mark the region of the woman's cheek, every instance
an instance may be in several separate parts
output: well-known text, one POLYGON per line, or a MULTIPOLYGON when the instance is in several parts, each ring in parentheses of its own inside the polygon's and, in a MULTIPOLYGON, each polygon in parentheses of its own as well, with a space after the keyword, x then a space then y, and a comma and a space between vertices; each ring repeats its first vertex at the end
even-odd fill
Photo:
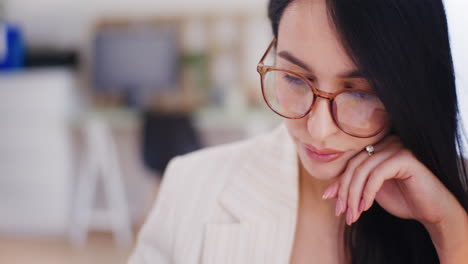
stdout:
POLYGON ((277 93, 277 97, 279 105, 283 111, 289 112, 288 110, 293 109, 295 101, 291 95, 290 93, 283 92, 285 91, 281 89, 278 89, 276 95, 277 93))

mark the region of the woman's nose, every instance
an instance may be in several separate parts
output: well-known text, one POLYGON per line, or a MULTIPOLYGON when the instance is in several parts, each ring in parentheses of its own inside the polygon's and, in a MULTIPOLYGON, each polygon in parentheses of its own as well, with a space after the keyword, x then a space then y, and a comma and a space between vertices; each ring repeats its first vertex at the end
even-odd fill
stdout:
POLYGON ((338 132, 339 132, 339 128, 335 124, 333 120, 332 114, 330 111, 330 104, 331 102, 327 99, 322 98, 317 96, 311 110, 307 116, 307 128, 310 135, 314 138, 318 140, 324 140, 329 136, 338 132))

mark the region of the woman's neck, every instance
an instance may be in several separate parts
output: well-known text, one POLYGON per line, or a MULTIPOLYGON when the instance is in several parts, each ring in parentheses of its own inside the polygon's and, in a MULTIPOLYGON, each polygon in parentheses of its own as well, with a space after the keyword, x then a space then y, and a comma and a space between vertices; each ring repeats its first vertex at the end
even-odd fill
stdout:
POLYGON ((335 216, 336 200, 334 199, 328 199, 326 200, 322 199, 323 194, 327 188, 329 186, 337 179, 323 180, 319 179, 310 175, 301 164, 299 166, 299 200, 302 210, 312 210, 320 215, 320 217, 324 220, 328 221, 337 225, 341 225, 345 222, 344 215, 337 217, 335 216))
MULTIPOLYGON (((323 200, 322 197, 323 193, 329 185, 333 183, 336 179, 326 180, 320 180, 311 176, 302 166, 300 166, 299 175, 299 190, 298 225, 311 225, 320 229, 316 232, 323 232, 327 234, 323 239, 334 240, 337 246, 336 250, 339 252, 340 263, 346 263, 345 258, 344 242, 343 242, 345 226, 345 219, 344 215, 337 217, 335 215, 335 207, 336 203, 334 199, 328 200, 323 200)), ((298 229, 304 230, 303 227, 298 227, 298 229)))
POLYGON ((322 196, 325 191, 332 183, 336 181, 336 179, 332 179, 324 180, 319 179, 310 175, 299 161, 299 185, 300 190, 304 196, 308 199, 314 200, 315 202, 324 203, 330 202, 322 199, 322 196))

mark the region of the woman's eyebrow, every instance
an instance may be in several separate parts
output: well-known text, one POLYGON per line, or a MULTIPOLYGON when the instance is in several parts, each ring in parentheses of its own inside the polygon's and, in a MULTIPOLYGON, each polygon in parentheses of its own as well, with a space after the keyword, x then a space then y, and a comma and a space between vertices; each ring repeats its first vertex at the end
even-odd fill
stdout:
POLYGON ((312 72, 311 68, 304 62, 297 58, 287 51, 282 51, 278 53, 278 56, 285 59, 298 66, 310 72, 312 72))
POLYGON ((350 70, 340 74, 338 74, 338 77, 343 78, 364 78, 363 74, 358 70, 357 69, 354 69, 350 70))
MULTIPOLYGON (((282 51, 278 53, 278 56, 289 61, 290 62, 306 70, 312 74, 313 75, 314 74, 312 68, 304 62, 293 55, 287 51, 282 51)), ((358 70, 357 69, 354 69, 341 73, 337 75, 340 78, 364 78, 363 74, 358 70)))

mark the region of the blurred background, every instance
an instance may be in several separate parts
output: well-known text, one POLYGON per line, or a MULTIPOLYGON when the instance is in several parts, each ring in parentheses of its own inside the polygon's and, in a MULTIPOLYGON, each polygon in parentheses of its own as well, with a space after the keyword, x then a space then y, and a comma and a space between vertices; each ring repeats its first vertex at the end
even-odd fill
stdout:
MULTIPOLYGON (((270 130, 281 121, 263 105, 256 65, 271 40, 271 32, 266 13, 267 0, 244 0, 230 1, 208 0, 80 0, 0 0, 0 263, 125 263, 140 228, 157 194, 158 186, 167 163, 172 157, 206 147, 251 137, 270 130)), ((468 20, 465 15, 468 5, 466 1, 446 0, 457 76, 461 110, 466 119, 468 112, 468 20)))

